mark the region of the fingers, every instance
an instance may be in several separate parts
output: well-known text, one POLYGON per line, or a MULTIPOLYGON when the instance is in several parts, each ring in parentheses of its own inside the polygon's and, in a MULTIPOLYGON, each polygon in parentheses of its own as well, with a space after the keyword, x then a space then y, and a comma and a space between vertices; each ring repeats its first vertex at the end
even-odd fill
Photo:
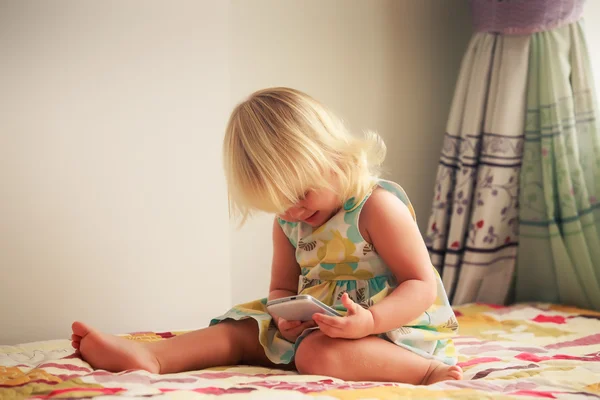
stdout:
POLYGON ((347 293, 344 293, 341 299, 342 303, 347 310, 349 315, 352 315, 356 313, 356 309, 357 305, 349 296, 347 293))
POLYGON ((306 329, 312 328, 316 326, 316 323, 313 321, 306 321, 297 327, 291 330, 287 331, 287 332, 293 336, 295 341, 306 329))
POLYGON ((337 317, 329 316, 321 314, 315 314, 313 318, 319 327, 322 332, 326 335, 332 338, 340 338, 347 337, 348 323, 349 320, 345 317, 337 317))
POLYGON ((300 323, 296 327, 288 329, 287 331, 297 336, 301 334, 304 330, 317 326, 316 322, 314 321, 304 321, 306 322, 293 321, 300 323))
POLYGON ((343 328, 346 324, 347 321, 345 317, 339 317, 329 316, 322 314, 315 314, 313 317, 314 321, 316 321, 319 325, 323 324, 328 325, 332 327, 343 328))
POLYGON ((327 336, 333 338, 342 338, 347 337, 347 334, 343 328, 332 326, 322 322, 316 322, 319 327, 320 331, 324 333, 327 336))
POLYGON ((307 321, 303 322, 297 321, 284 321, 287 323, 282 325, 279 329, 284 338, 293 343, 305 330, 318 326, 315 321, 307 321), (284 326, 292 324, 296 325, 293 327, 284 326))
POLYGON ((306 329, 312 328, 317 326, 316 322, 314 320, 310 320, 303 323, 299 326, 299 329, 303 330, 302 331, 306 329))
POLYGON ((288 321, 284 319, 280 319, 279 322, 278 326, 280 330, 289 330, 294 329, 300 326, 303 323, 300 321, 288 321))

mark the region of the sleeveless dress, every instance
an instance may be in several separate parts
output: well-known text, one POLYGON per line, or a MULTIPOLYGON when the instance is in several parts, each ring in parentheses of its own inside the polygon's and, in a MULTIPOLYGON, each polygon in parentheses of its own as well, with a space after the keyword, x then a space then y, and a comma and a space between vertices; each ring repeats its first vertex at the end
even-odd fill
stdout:
MULTIPOLYGON (((361 210, 373 191, 358 203, 353 199, 348 200, 339 212, 321 226, 315 229, 304 223, 293 223, 278 219, 280 226, 296 250, 296 259, 301 268, 299 280, 298 294, 309 294, 343 314, 347 312, 341 301, 342 294, 347 292, 352 300, 367 309, 391 293, 398 285, 394 276, 371 244, 365 241, 359 231, 358 224, 361 210)), ((450 305, 439 275, 432 265, 437 281, 437 298, 433 305, 418 318, 407 325, 380 335, 384 339, 427 358, 433 358, 449 365, 457 364, 457 355, 452 339, 458 332, 458 322, 450 305)), ((225 314, 212 320, 211 326, 227 319, 238 320, 252 318, 257 321, 259 329, 259 340, 268 358, 274 363, 285 364, 292 362, 296 350, 303 338, 318 328, 306 330, 293 344, 281 336, 266 309, 267 298, 244 304, 237 305, 225 314)), ((415 219, 415 214, 411 204, 403 189, 393 182, 379 180, 378 186, 396 195, 409 209, 415 219)))

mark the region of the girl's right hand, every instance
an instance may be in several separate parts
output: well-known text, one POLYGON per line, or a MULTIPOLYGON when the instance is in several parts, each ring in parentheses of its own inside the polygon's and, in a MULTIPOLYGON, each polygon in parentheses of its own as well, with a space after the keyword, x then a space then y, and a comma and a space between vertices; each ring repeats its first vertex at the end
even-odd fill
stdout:
POLYGON ((304 322, 298 321, 288 321, 282 318, 278 318, 277 325, 279 330, 284 338, 293 344, 296 340, 305 330, 316 326, 316 324, 313 320, 304 322))

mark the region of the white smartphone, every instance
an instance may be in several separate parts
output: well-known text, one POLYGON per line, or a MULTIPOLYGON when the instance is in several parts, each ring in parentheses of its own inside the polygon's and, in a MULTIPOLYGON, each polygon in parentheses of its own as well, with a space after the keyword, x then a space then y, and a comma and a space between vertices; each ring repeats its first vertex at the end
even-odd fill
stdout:
POLYGON ((331 316, 343 316, 335 310, 309 295, 297 295, 278 299, 267 302, 267 308, 270 313, 280 318, 290 321, 311 321, 314 314, 319 313, 331 316))

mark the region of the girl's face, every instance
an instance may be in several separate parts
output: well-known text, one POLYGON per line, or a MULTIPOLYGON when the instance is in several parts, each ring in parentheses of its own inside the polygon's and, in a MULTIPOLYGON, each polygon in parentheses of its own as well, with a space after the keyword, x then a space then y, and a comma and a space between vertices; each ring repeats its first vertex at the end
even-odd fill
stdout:
POLYGON ((279 217, 289 222, 304 222, 313 227, 318 227, 326 222, 338 211, 341 206, 341 201, 336 193, 328 189, 317 189, 307 191, 302 199, 283 213, 279 217))

